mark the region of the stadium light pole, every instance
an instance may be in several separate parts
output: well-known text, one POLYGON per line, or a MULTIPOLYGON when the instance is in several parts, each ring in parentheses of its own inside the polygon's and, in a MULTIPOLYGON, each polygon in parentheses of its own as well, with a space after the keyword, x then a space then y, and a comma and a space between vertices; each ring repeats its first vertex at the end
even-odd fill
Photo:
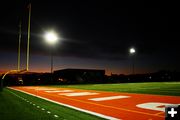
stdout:
POLYGON ((18 61, 17 59, 18 63, 17 66, 17 70, 20 70, 21 56, 21 22, 20 20, 19 29, 19 37, 18 50, 18 61))
POLYGON ((28 6, 29 10, 28 23, 28 31, 27 44, 27 53, 26 66, 26 71, 29 71, 29 55, 30 51, 29 53, 30 45, 30 34, 31 20, 31 2, 28 6))
POLYGON ((53 46, 57 43, 58 39, 58 36, 56 32, 52 31, 49 31, 45 33, 44 37, 48 45, 49 44, 51 47, 51 78, 52 80, 53 66, 53 46))
POLYGON ((132 73, 134 76, 135 71, 134 73, 134 57, 133 57, 136 52, 135 48, 130 48, 129 50, 130 56, 131 54, 133 58, 132 59, 132 73))

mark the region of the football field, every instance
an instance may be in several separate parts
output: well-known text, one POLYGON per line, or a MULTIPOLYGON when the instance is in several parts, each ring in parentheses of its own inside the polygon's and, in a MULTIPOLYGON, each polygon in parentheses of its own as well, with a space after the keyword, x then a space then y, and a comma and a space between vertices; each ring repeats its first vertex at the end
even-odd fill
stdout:
POLYGON ((165 116, 164 109, 165 105, 180 104, 180 99, 179 95, 180 87, 180 82, 164 82, 160 83, 138 83, 116 84, 103 84, 81 85, 47 86, 34 86, 10 87, 6 90, 13 96, 20 100, 24 104, 28 104, 33 111, 37 111, 41 114, 46 114, 43 117, 54 119, 108 119, 115 120, 119 119, 128 120, 134 119, 143 120, 163 120, 165 116))

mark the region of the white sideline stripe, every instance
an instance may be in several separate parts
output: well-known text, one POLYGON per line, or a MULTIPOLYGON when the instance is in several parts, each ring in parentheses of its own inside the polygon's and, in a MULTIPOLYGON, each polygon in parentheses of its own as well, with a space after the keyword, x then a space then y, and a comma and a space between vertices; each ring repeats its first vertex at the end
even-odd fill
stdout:
POLYGON ((96 95, 100 93, 85 92, 76 92, 74 93, 61 93, 57 95, 59 95, 72 96, 83 96, 92 95, 96 95))
POLYGON ((73 92, 75 90, 57 90, 53 91, 44 91, 50 93, 63 92, 73 92))
POLYGON ((97 101, 102 101, 111 100, 118 99, 129 98, 131 96, 109 96, 111 97, 107 97, 93 98, 88 100, 97 101))
POLYGON ((22 92, 35 97, 43 99, 47 101, 55 103, 60 105, 74 109, 79 111, 87 113, 93 115, 103 118, 111 120, 122 120, 114 117, 108 116, 98 113, 91 111, 76 107, 66 104, 55 101, 50 99, 35 95, 24 91, 9 87, 7 87, 7 88, 18 91, 22 92))

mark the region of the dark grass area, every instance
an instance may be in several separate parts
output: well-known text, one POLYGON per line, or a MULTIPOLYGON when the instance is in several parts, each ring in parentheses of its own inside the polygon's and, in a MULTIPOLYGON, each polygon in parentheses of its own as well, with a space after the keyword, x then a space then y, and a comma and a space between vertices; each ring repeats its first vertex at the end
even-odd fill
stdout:
POLYGON ((3 92, 0 93, 0 120, 84 120, 82 119, 91 120, 96 120, 103 119, 101 118, 84 113, 62 106, 49 102, 45 100, 28 95, 27 94, 12 90, 6 88, 3 92), (36 104, 36 106, 34 106, 25 101, 18 97, 17 96, 17 95, 22 97, 35 104, 36 104), (60 117, 56 118, 52 115, 57 115, 60 117), (42 108, 46 109, 43 111, 40 109, 42 108), (52 112, 49 114, 46 112, 48 111, 52 112), (37 108, 37 105, 40 106, 40 108, 37 108))
POLYGON ((52 86, 50 87, 55 87, 72 88, 81 89, 92 90, 105 91, 120 92, 137 93, 150 94, 165 95, 176 96, 180 96, 180 82, 148 82, 144 83, 128 83, 110 84, 99 84, 81 85, 65 85, 52 86))

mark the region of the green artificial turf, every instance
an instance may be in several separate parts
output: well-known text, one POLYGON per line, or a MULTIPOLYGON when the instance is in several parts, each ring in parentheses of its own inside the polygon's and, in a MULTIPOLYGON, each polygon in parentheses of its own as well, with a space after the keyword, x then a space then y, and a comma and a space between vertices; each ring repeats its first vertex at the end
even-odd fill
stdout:
POLYGON ((81 85, 65 85, 52 86, 50 87, 55 87, 72 88, 81 89, 92 90, 105 91, 120 92, 137 93, 150 94, 167 95, 176 96, 180 96, 180 82, 148 82, 144 83, 128 83, 110 84, 99 84, 81 85))
MULTIPOLYGON (((103 119, 98 117, 94 116, 78 111, 53 103, 47 101, 39 98, 33 97, 33 96, 6 88, 3 92, 0 92, 0 120, 59 120, 57 119, 64 120, 96 120, 103 119), (26 99, 36 105, 34 106, 25 101, 21 98, 19 97, 22 97, 26 99), (54 115, 58 115, 60 117, 56 118, 55 119, 54 115), (48 111, 52 112, 49 114, 46 112, 48 111), (37 105, 41 107, 37 109, 37 105), (46 110, 41 110, 43 108, 46 110)), ((92 90, 105 91, 120 92, 133 93, 137 93, 154 94, 163 95, 180 96, 180 82, 153 82, 151 83, 130 83, 108 84, 101 84, 79 85, 62 85, 50 86, 53 87, 71 88, 82 89, 92 90)))
POLYGON ((45 100, 28 95, 27 94, 12 90, 6 88, 3 92, 0 92, 0 120, 98 120, 103 119, 95 116, 94 116, 78 111, 53 103, 49 102, 45 100), (25 101, 21 98, 19 97, 22 97, 28 100, 29 101, 33 103, 31 105, 30 103, 25 101), (54 115, 58 115, 60 117, 56 118, 54 117, 54 115), (52 112, 49 114, 46 112, 48 111, 52 112), (42 108, 46 109, 43 112, 42 108), (37 108, 38 105, 41 108, 37 108), (33 104, 36 104, 34 107, 33 104))

